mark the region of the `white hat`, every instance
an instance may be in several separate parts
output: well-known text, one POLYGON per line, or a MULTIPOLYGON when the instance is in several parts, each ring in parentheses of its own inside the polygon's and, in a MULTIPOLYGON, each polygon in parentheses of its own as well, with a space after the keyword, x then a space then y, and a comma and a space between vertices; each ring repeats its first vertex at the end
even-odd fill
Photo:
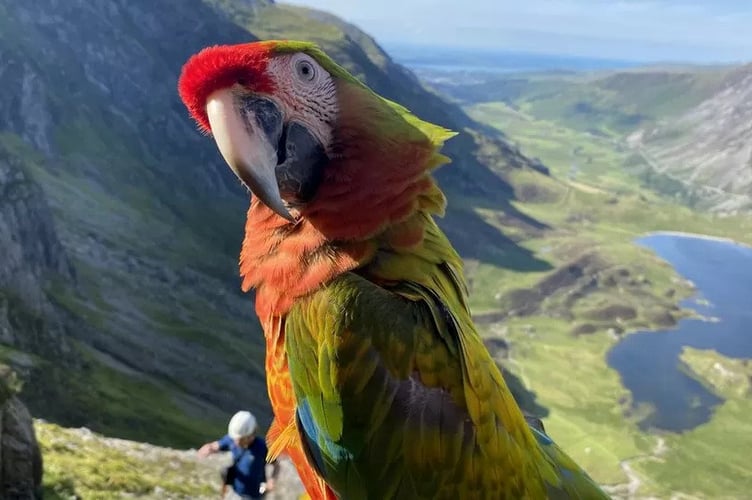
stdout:
POLYGON ((238 411, 231 419, 228 426, 228 433, 231 438, 236 439, 251 435, 256 431, 257 423, 255 418, 249 411, 238 411))

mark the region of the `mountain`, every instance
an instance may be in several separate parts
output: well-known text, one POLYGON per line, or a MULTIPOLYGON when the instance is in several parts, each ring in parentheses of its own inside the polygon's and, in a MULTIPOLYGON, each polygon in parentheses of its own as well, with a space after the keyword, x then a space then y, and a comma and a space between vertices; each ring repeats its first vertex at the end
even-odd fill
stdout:
MULTIPOLYGON (((207 44, 248 39, 249 35, 200 2, 64 2, 49 0, 28 4, 0 1, 0 80, 6 93, 0 104, 3 157, 28 183, 30 211, 42 220, 31 226, 23 219, 4 241, 18 241, 20 255, 45 257, 21 265, 36 277, 50 308, 34 310, 38 321, 54 324, 59 318, 70 352, 63 358, 50 351, 59 341, 40 342, 45 349, 18 342, 8 343, 15 350, 33 353, 23 395, 34 414, 65 423, 112 429, 131 437, 153 436, 157 441, 192 440, 219 428, 224 413, 218 407, 232 407, 238 398, 264 407, 263 369, 246 360, 261 357, 262 345, 256 322, 245 297, 236 292, 236 256, 246 197, 186 117, 174 87, 182 61, 207 44)), ((19 298, 21 312, 35 304, 14 281, 4 279, 0 285, 19 298)))
MULTIPOLYGON (((545 168, 520 154, 501 134, 470 119, 461 109, 425 89, 411 73, 393 62, 372 39, 354 27, 320 12, 249 0, 166 0, 156 3, 145 0, 38 0, 30 4, 0 0, 0 117, 0 247, 6 260, 0 271, 0 361, 14 367, 25 380, 23 396, 33 414, 68 426, 84 426, 116 436, 178 446, 193 445, 222 432, 228 414, 241 406, 254 408, 265 425, 271 420, 264 381, 262 336, 253 311, 252 296, 240 294, 237 261, 248 197, 221 160, 214 145, 197 131, 177 95, 176 84, 181 67, 188 57, 207 45, 243 42, 271 36, 318 40, 331 55, 379 92, 410 107, 421 116, 461 132, 446 148, 455 163, 440 170, 438 178, 450 196, 450 210, 441 224, 466 258, 499 266, 543 270, 549 266, 477 214, 476 207, 499 211, 522 232, 541 232, 547 226, 515 209, 515 172, 547 180, 545 168)), ((518 382, 514 390, 522 400, 535 402, 518 382)))
POLYGON ((734 71, 723 80, 715 93, 677 118, 660 122, 654 126, 643 128, 629 137, 630 144, 642 152, 656 170, 678 179, 702 193, 707 200, 706 204, 723 211, 752 208, 752 143, 749 138, 752 131, 752 65, 747 65, 734 71))
POLYGON ((724 67, 676 66, 645 66, 618 70, 521 72, 502 75, 470 71, 467 78, 447 78, 447 72, 438 69, 420 70, 419 74, 439 90, 452 96, 464 105, 489 102, 501 102, 541 120, 553 121, 581 131, 599 135, 618 136, 649 124, 678 115, 713 95, 731 69, 724 67))
MULTIPOLYGON (((549 154, 541 156, 558 176, 562 176, 577 172, 592 180, 602 178, 609 170, 615 178, 628 173, 627 186, 639 181, 639 188, 677 199, 690 206, 727 212, 752 207, 750 186, 752 182, 752 148, 748 140, 750 117, 749 97, 752 90, 752 66, 646 66, 619 70, 580 72, 555 71, 535 73, 494 74, 469 71, 459 78, 439 69, 423 69, 418 72, 438 90, 451 96, 477 119, 489 116, 515 139, 515 143, 528 144, 532 138, 542 147, 553 137, 568 135, 569 151, 558 150, 554 162, 549 154), (605 166, 594 163, 598 153, 582 145, 582 141, 597 144, 597 149, 624 157, 605 166), (557 162, 567 165, 557 169, 557 162)), ((535 152, 522 148, 528 155, 535 152)))
POLYGON ((45 292, 45 280, 51 275, 75 284, 75 275, 58 237, 50 208, 41 189, 26 172, 19 153, 29 149, 17 140, 17 149, 0 142, 0 245, 0 285, 0 339, 4 344, 16 346, 29 351, 46 352, 50 355, 63 356, 68 347, 61 321, 45 292))

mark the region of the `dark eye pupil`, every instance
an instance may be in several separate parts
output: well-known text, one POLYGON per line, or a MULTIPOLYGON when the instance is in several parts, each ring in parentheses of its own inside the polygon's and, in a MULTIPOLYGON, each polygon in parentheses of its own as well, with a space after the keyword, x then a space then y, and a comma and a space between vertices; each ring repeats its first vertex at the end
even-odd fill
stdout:
POLYGON ((311 64, 307 62, 300 62, 297 67, 298 72, 301 77, 307 80, 311 80, 314 74, 314 70, 311 64))

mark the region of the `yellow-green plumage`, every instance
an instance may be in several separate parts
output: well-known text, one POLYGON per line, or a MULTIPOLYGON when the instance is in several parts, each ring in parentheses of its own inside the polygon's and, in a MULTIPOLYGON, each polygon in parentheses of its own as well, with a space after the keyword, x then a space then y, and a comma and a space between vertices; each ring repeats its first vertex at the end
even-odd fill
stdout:
POLYGON ((294 306, 286 321, 286 343, 290 369, 304 423, 315 449, 311 453, 323 476, 343 499, 419 498, 584 498, 607 498, 580 468, 542 434, 538 439, 528 425, 474 327, 467 305, 459 258, 429 214, 423 214, 425 237, 420 247, 398 253, 382 248, 369 266, 341 276, 294 306))
POLYGON ((249 210, 240 262, 244 289, 256 289, 256 311, 263 325, 267 350, 266 368, 275 420, 269 435, 271 453, 288 452, 314 500, 331 499, 331 490, 344 499, 403 499, 606 498, 596 485, 544 435, 530 428, 475 329, 468 308, 460 259, 432 217, 443 213, 446 201, 429 172, 448 160, 438 150, 454 133, 419 119, 402 106, 376 95, 312 44, 292 41, 266 41, 206 49, 189 60, 181 75, 180 94, 195 119, 214 134, 221 151, 241 179, 256 195, 249 210), (291 185, 306 186, 304 198, 274 185, 275 166, 283 157, 291 185), (306 140, 291 138, 293 126, 306 140), (310 469, 314 467, 326 484, 310 469))
MULTIPOLYGON (((429 177, 429 171, 448 161, 438 150, 455 133, 418 119, 405 108, 375 94, 311 44, 296 42, 270 42, 277 52, 304 52, 317 60, 336 81, 340 111, 333 135, 360 138, 361 144, 338 143, 342 153, 329 180, 340 183, 340 190, 314 201, 322 207, 344 193, 367 189, 394 197, 374 196, 374 205, 363 207, 368 198, 353 196, 348 211, 385 212, 383 224, 367 226, 351 216, 352 232, 349 236, 327 220, 318 219, 311 224, 340 235, 329 239, 325 260, 355 240, 371 250, 362 253, 354 269, 338 275, 296 301, 284 316, 285 350, 296 401, 297 428, 309 461, 341 499, 597 499, 608 498, 595 483, 543 433, 530 428, 472 322, 461 260, 432 217, 443 214, 445 197, 429 177), (358 175, 382 173, 383 185, 358 185, 358 175), (402 206, 401 192, 405 193, 412 211, 398 216, 387 205, 402 206), (401 158, 390 166, 390 158, 401 158)), ((321 263, 310 256, 300 256, 302 263, 321 263)), ((375 182, 380 178, 371 174, 368 182, 375 182)))

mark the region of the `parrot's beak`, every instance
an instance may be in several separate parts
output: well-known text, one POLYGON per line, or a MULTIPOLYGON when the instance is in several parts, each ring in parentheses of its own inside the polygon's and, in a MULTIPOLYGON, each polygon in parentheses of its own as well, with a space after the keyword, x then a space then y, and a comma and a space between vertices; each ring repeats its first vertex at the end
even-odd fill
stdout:
POLYGON ((207 100, 206 111, 211 130, 220 152, 232 170, 260 201, 280 216, 290 221, 294 220, 281 196, 275 171, 278 161, 277 148, 283 133, 283 118, 280 109, 272 100, 256 96, 238 96, 230 87, 213 92, 207 100))

